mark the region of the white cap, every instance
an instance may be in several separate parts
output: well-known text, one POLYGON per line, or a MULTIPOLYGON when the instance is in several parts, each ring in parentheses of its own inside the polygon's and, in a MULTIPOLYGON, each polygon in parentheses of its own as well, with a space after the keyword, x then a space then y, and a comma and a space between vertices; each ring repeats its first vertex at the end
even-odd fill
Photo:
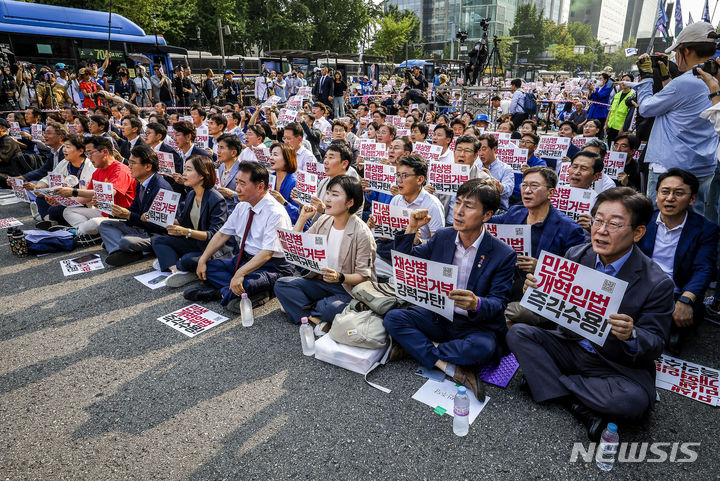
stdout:
POLYGON ((716 43, 718 36, 713 26, 706 22, 696 22, 684 28, 676 38, 672 45, 664 52, 668 54, 677 49, 680 44, 697 43, 716 43))

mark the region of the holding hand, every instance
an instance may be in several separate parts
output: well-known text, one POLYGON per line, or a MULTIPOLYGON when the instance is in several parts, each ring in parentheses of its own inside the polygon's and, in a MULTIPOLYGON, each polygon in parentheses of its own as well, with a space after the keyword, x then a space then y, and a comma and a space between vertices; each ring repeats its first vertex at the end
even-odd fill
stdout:
POLYGON ((518 255, 517 258, 517 267, 521 270, 530 273, 534 272, 538 260, 535 258, 530 256, 518 255))
POLYGON ((630 339, 634 326, 634 321, 629 315, 616 313, 609 316, 609 321, 612 326, 610 332, 620 340, 623 341, 630 339))
POLYGON ((340 283, 340 274, 336 271, 332 269, 326 268, 321 269, 322 273, 323 281, 330 283, 340 283))
POLYGON ((317 212, 322 213, 324 213, 325 209, 325 206, 323 202, 318 198, 312 195, 311 200, 311 205, 315 208, 317 212))
POLYGON ((455 301, 455 306, 461 309, 471 312, 477 310, 480 304, 480 298, 475 295, 472 291, 468 290, 459 289, 451 290, 448 296, 451 299, 455 301))
POLYGON ((125 219, 129 219, 130 215, 130 211, 127 209, 114 204, 112 204, 111 207, 111 211, 113 216, 119 218, 125 219))

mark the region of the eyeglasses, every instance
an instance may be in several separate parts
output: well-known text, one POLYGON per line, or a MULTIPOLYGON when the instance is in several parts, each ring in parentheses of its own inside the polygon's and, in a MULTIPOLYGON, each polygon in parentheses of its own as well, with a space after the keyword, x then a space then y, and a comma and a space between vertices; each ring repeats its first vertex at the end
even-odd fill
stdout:
POLYGON ((456 147, 455 152, 471 154, 473 154, 475 153, 474 149, 457 149, 456 147))
POLYGON ((519 145, 523 145, 530 144, 535 145, 535 142, 531 140, 527 140, 523 139, 518 142, 519 145))
POLYGON ((90 156, 95 155, 93 154, 100 152, 96 150, 92 150, 86 149, 85 151, 85 155, 89 157, 90 156))
POLYGON ((520 184, 520 187, 521 191, 528 190, 532 192, 534 192, 546 186, 542 184, 535 183, 529 184, 523 182, 523 183, 520 184))
POLYGON ((677 198, 682 198, 690 194, 687 192, 681 189, 675 189, 663 188, 658 191, 659 194, 663 197, 669 197, 673 195, 677 198))
POLYGON ((405 180, 409 177, 413 177, 417 175, 416 174, 402 173, 396 173, 395 177, 396 177, 397 180, 405 180))
POLYGON ((594 218, 592 221, 592 228, 599 229, 604 225, 609 233, 614 233, 625 227, 625 224, 620 224, 616 222, 612 221, 606 222, 598 218, 594 218))

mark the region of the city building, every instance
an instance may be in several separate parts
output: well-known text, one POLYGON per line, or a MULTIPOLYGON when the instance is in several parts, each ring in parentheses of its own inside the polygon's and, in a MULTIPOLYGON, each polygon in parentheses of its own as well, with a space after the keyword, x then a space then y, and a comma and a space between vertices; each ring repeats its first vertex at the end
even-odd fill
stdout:
POLYGON ((623 28, 625 25, 628 8, 628 0, 574 0, 570 6, 569 22, 580 22, 591 26, 592 35, 604 44, 620 44, 623 39, 623 28))
POLYGON ((538 12, 543 12, 543 17, 549 19, 558 24, 567 23, 569 19, 570 8, 571 0, 520 0, 520 4, 535 4, 537 8, 538 12))

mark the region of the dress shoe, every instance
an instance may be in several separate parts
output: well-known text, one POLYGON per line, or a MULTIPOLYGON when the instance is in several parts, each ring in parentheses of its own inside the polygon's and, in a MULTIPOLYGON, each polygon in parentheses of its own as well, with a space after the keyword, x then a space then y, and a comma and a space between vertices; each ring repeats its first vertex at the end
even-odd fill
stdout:
MULTIPOLYGON (((264 291, 248 296, 251 302, 253 309, 262 306, 270 300, 271 296, 269 291, 264 291)), ((226 308, 230 311, 237 314, 241 314, 241 297, 235 297, 230 300, 226 308)))
POLYGON ((482 403, 485 399, 485 387, 481 380, 479 379, 477 371, 471 367, 456 365, 455 373, 452 379, 455 382, 463 385, 474 393, 478 401, 482 403))
POLYGON ((522 375, 519 380, 519 390, 524 391, 522 392, 531 393, 530 388, 527 379, 524 374, 522 375))
POLYGON ((117 267, 123 266, 131 263, 139 261, 143 259, 143 254, 138 252, 128 252, 119 250, 109 254, 106 258, 105 261, 107 264, 112 266, 117 267))
POLYGON ((607 424, 607 420, 597 413, 591 410, 585 406, 577 402, 573 402, 570 406, 570 412, 586 427, 589 440, 597 443, 600 439, 603 431, 607 424))
POLYGON ((680 355, 682 348, 682 336, 680 330, 675 329, 670 331, 671 333, 667 345, 667 351, 671 354, 675 356, 680 355))
POLYGON ((198 285, 192 286, 185 290, 183 294, 185 299, 193 301, 209 301, 220 300, 222 296, 219 290, 213 287, 206 284, 202 284, 198 285))

